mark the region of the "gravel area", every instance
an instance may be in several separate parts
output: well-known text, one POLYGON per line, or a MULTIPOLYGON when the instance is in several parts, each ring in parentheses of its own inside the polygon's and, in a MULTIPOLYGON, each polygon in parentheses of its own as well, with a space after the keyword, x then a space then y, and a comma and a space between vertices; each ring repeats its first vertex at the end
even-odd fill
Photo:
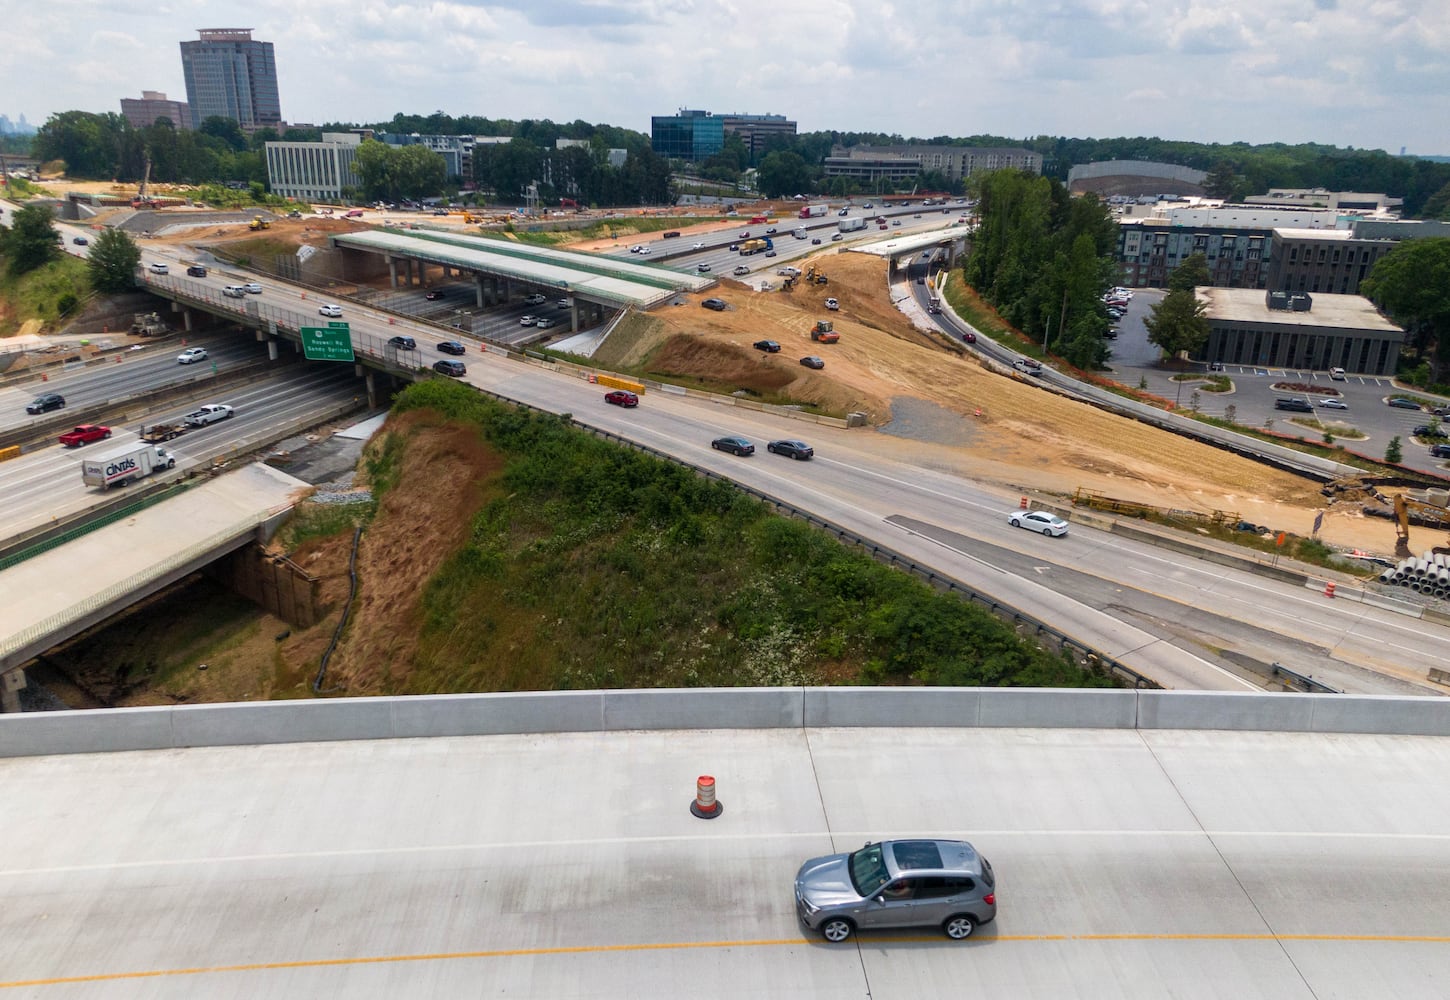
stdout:
POLYGON ((906 396, 894 396, 890 402, 891 420, 879 428, 880 433, 928 443, 952 446, 970 446, 978 443, 978 434, 971 418, 966 418, 940 405, 918 398, 906 396))

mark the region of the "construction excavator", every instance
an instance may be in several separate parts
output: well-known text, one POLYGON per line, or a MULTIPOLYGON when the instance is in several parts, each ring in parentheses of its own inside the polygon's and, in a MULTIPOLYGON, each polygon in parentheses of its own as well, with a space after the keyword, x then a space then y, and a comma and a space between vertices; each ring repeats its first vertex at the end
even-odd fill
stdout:
POLYGON ((149 175, 152 165, 149 153, 146 153, 143 176, 139 184, 137 195, 131 200, 131 207, 134 209, 151 208, 155 207, 155 201, 148 196, 149 175))
MULTIPOLYGON (((1419 499, 1400 493, 1394 497, 1394 510, 1396 529, 1396 557, 1402 559, 1412 557, 1409 545, 1409 529, 1412 519, 1417 525, 1450 529, 1450 506, 1435 503, 1431 498, 1419 499)), ((1433 547, 1430 552, 1450 555, 1450 545, 1433 547)))

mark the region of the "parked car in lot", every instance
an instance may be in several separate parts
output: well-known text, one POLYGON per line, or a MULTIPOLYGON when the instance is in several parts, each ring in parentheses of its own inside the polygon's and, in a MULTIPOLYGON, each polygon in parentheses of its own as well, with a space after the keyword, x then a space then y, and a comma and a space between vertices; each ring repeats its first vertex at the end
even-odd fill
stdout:
POLYGON ((335 304, 322 304, 318 310, 320 316, 338 318, 342 316, 342 312, 341 307, 335 304))
POLYGON ((755 450, 753 443, 743 437, 735 436, 726 436, 712 440, 711 447, 716 450, 725 451, 740 456, 746 456, 753 455, 755 450))
POLYGON ((1281 397, 1276 399, 1274 405, 1276 409, 1285 411, 1300 412, 1313 412, 1313 407, 1307 400, 1298 398, 1285 398, 1281 397))
POLYGON ((1013 526, 1039 532, 1054 537, 1062 537, 1068 533, 1068 525, 1066 521, 1045 511, 1030 510, 1026 511, 1018 510, 1011 513, 1008 517, 1008 523, 1013 526))
POLYGON ((441 342, 436 346, 439 352, 452 355, 463 355, 465 352, 465 347, 461 342, 450 340, 441 342))
POLYGON ((1334 367, 1329 370, 1330 378, 1333 380, 1346 381, 1347 377, 1345 369, 1338 367, 1334 367))
POLYGON ((204 348, 198 347, 191 347, 181 352, 177 357, 177 363, 186 365, 205 360, 208 356, 207 352, 204 348))
POLYGON ((799 867, 793 887, 798 918, 805 928, 818 931, 829 941, 840 944, 859 930, 937 925, 952 940, 968 939, 977 927, 996 917, 995 874, 989 862, 968 841, 900 840, 869 843, 856 852, 828 855, 807 860, 799 867))
POLYGON ((198 265, 189 265, 186 271, 187 275, 192 277, 205 278, 207 275, 207 270, 204 266, 198 265))
POLYGON ((758 350, 768 353, 777 353, 782 349, 778 342, 771 340, 760 340, 753 343, 753 347, 758 350))
POLYGON ((449 359, 439 359, 433 364, 433 369, 441 374, 454 377, 463 377, 466 373, 466 365, 462 362, 449 359))
POLYGON ((817 356, 807 356, 801 358, 799 363, 805 367, 818 370, 825 367, 824 360, 817 356))
POLYGON ((1441 458, 1450 458, 1450 444, 1442 444, 1438 443, 1430 446, 1429 451, 1430 457, 1441 458))
POLYGON ((727 307, 727 303, 722 299, 714 297, 704 299, 701 303, 702 307, 716 311, 724 311, 727 307))
POLYGON ((400 350, 416 350, 416 342, 413 337, 405 335, 396 335, 388 339, 388 345, 400 350))
POLYGON ((64 397, 58 393, 50 392, 41 394, 31 401, 25 408, 27 413, 33 415, 64 408, 66 404, 64 397))
POLYGON ((1334 398, 1319 399, 1317 405, 1323 408, 1347 410, 1349 406, 1341 400, 1334 398))
POLYGON ((628 408, 637 407, 639 400, 638 395, 632 391, 624 390, 613 390, 606 393, 604 398, 607 403, 628 408))
POLYGON ((769 453, 782 455, 798 460, 810 460, 813 456, 813 448, 804 442, 792 438, 768 442, 767 449, 769 453))
POLYGON ((1441 425, 1427 425, 1416 426, 1412 436, 1423 438, 1445 438, 1450 437, 1450 433, 1441 425))
POLYGON ((1420 411, 1422 408, 1418 402, 1401 397, 1390 397, 1387 402, 1390 407, 1420 411))

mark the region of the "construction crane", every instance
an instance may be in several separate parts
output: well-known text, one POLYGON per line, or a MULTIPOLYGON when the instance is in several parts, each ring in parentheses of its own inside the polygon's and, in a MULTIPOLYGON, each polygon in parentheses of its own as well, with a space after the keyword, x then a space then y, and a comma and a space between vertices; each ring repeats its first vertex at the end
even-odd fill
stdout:
POLYGON ((133 198, 131 204, 133 209, 154 207, 154 201, 148 195, 149 175, 151 171, 152 164, 149 151, 145 155, 143 176, 139 184, 137 196, 133 198))

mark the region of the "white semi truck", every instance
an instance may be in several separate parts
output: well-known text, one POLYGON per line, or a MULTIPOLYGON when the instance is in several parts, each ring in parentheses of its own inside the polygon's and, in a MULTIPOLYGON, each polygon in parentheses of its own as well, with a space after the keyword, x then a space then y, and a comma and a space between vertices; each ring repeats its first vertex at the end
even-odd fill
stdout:
POLYGON ((850 218, 843 218, 838 221, 838 230, 843 233, 856 231, 865 229, 867 220, 863 217, 852 217, 850 218))
POLYGON ((169 469, 175 467, 175 457, 159 445, 143 442, 131 442, 82 461, 83 482, 88 486, 100 487, 104 490, 116 486, 123 486, 147 476, 160 469, 169 469))

